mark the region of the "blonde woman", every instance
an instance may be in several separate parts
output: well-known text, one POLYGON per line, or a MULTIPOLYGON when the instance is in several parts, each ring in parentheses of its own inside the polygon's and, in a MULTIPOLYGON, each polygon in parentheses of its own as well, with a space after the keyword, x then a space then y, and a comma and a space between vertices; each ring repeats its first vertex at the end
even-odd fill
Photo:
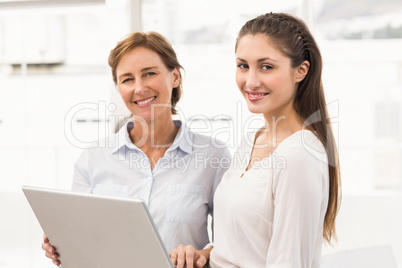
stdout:
MULTIPOLYGON (((213 213, 213 194, 225 171, 230 158, 229 150, 223 145, 207 136, 194 133, 180 121, 174 121, 171 116, 176 113, 176 105, 180 98, 182 91, 181 66, 171 45, 163 36, 154 32, 145 33, 136 32, 123 39, 110 53, 109 60, 114 82, 125 104, 132 114, 131 120, 117 133, 108 137, 107 141, 99 144, 109 144, 107 148, 99 147, 85 150, 76 162, 72 190, 76 191, 143 199, 147 205, 166 247, 169 252, 179 244, 191 244, 201 250, 209 241, 207 229, 207 217, 213 213)), ((60 265, 58 254, 45 236, 42 246, 47 257, 52 259, 55 265, 60 265)))

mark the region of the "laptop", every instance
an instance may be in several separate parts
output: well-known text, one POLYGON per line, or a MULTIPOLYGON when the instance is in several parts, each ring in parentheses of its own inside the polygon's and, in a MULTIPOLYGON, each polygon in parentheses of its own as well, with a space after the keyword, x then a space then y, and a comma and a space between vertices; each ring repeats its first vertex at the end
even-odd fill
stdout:
POLYGON ((83 268, 138 267, 174 268, 164 245, 146 206, 142 200, 104 196, 43 188, 24 186, 22 189, 43 230, 58 253, 63 268, 83 268))

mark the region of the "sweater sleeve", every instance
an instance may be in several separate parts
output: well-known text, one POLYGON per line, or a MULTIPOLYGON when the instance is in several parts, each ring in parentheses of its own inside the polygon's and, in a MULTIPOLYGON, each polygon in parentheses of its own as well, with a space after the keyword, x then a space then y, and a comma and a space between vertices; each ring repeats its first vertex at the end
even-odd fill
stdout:
POLYGON ((322 232, 323 218, 325 214, 326 206, 322 206, 327 200, 326 188, 328 176, 324 163, 309 153, 301 146, 295 146, 287 149, 282 153, 285 160, 285 166, 275 171, 275 175, 272 192, 274 201, 274 211, 273 232, 266 259, 266 267, 274 268, 284 267, 307 268, 311 267, 317 244, 322 242, 322 232))

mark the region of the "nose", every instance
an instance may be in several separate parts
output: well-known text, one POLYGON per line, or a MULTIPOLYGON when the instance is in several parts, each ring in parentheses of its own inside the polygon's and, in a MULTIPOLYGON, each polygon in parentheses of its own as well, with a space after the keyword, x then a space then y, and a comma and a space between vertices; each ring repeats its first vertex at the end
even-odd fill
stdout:
POLYGON ((148 90, 148 88, 145 83, 141 79, 137 79, 135 82, 134 87, 134 93, 138 95, 142 95, 146 93, 148 90))
POLYGON ((261 82, 259 78, 258 73, 254 70, 250 69, 248 73, 246 84, 246 85, 250 90, 254 90, 258 89, 261 85, 261 82))

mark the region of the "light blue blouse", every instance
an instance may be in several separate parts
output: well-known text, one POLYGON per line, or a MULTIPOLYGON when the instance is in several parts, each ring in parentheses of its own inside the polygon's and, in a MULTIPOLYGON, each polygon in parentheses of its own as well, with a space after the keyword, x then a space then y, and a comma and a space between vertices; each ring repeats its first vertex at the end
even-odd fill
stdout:
POLYGON ((213 210, 213 197, 215 190, 223 175, 230 165, 230 152, 224 144, 210 137, 194 133, 184 124, 179 121, 174 121, 179 130, 173 143, 151 171, 149 160, 143 151, 133 144, 129 137, 129 132, 134 126, 134 122, 130 121, 115 134, 97 142, 97 146, 84 150, 76 162, 72 190, 74 191, 131 198, 144 200, 148 207, 166 247, 169 252, 180 244, 193 245, 198 249, 202 249, 209 241, 207 226, 208 214, 212 216, 213 210))

